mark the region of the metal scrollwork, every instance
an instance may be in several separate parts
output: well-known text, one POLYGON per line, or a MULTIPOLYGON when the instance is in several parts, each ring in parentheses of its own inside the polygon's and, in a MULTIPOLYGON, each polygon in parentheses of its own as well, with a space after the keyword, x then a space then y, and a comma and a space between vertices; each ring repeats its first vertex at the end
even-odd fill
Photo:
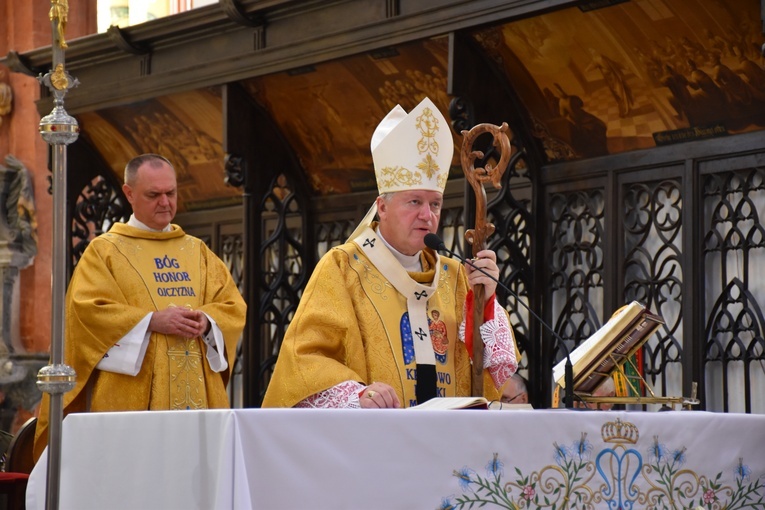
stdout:
POLYGON ((80 196, 74 208, 72 222, 72 256, 75 266, 90 241, 90 240, 104 232, 114 223, 126 220, 128 216, 127 209, 121 194, 105 179, 99 176, 94 179, 85 189, 81 191, 80 196))

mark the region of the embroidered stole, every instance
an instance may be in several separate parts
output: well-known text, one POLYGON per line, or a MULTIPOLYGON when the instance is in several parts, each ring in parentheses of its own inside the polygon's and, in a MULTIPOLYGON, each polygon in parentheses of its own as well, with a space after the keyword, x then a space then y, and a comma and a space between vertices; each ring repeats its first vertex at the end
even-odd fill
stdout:
MULTIPOLYGON (((181 306, 193 309, 198 308, 202 290, 198 240, 188 236, 168 239, 160 241, 121 236, 116 244, 127 257, 140 276, 150 295, 156 310, 160 310, 173 306, 181 306)), ((199 338, 190 339, 178 336, 153 333, 155 354, 150 409, 208 409, 204 376, 204 352, 199 338)))
MULTIPOLYGON (((376 232, 368 227, 353 241, 381 274, 385 277, 400 295, 406 299, 406 313, 398 319, 401 324, 399 330, 400 336, 396 337, 391 326, 385 326, 391 337, 401 339, 401 344, 394 341, 391 345, 394 351, 400 345, 399 349, 403 349, 403 360, 404 366, 416 361, 416 380, 415 395, 410 395, 404 384, 405 399, 416 398, 406 403, 412 404, 434 396, 454 396, 454 359, 449 359, 448 352, 454 345, 457 333, 453 315, 453 305, 450 300, 449 283, 449 274, 442 274, 442 264, 436 261, 433 282, 429 285, 416 282, 396 259, 376 232), (436 307, 450 305, 448 309, 437 311, 439 319, 435 325, 429 324, 428 309, 437 302, 436 307), (444 284, 441 299, 436 297, 440 281, 444 284), (433 332, 438 335, 435 345, 432 336, 433 332), (413 352, 409 353, 409 345, 413 347, 413 352), (450 325, 446 327, 445 318, 450 325)), ((382 303, 374 305, 385 308, 390 302, 386 305, 382 303)), ((377 298, 370 294, 372 301, 377 303, 377 298)), ((379 298, 384 302, 385 298, 379 298)))

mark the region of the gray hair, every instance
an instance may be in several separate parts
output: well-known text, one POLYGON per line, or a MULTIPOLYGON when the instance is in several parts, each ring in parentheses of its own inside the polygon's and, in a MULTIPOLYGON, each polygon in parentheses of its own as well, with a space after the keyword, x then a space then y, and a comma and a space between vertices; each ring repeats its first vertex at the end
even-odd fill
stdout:
POLYGON ((168 159, 160 155, 151 153, 147 153, 133 158, 126 164, 124 172, 124 183, 132 186, 135 182, 137 171, 143 164, 147 163, 154 168, 158 168, 165 164, 171 167, 175 171, 174 167, 168 159))

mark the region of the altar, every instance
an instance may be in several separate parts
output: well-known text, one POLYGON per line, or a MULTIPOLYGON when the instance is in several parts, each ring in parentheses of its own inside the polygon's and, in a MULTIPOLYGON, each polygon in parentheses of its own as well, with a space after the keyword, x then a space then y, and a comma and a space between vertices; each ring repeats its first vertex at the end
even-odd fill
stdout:
MULTIPOLYGON (((747 508, 765 508, 765 416, 687 411, 650 412, 566 410, 357 410, 243 409, 229 410, 71 414, 63 422, 62 463, 59 509, 271 509, 439 509, 482 508, 737 508, 743 501, 760 505, 747 508)), ((29 477, 27 509, 44 509, 46 464, 44 456, 29 477)))

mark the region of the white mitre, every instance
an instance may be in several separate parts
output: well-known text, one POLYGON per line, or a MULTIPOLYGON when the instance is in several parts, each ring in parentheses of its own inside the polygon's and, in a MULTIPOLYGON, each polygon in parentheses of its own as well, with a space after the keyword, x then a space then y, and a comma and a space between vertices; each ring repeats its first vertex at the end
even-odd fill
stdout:
MULTIPOLYGON (((453 155, 454 145, 450 127, 446 120, 430 99, 424 98, 408 115, 400 105, 393 108, 380 123, 373 134, 371 142, 371 149, 379 194, 411 190, 426 190, 443 192, 447 181, 453 155)), ((355 230, 349 239, 355 239, 363 229, 370 225, 377 212, 376 201, 355 230)))

